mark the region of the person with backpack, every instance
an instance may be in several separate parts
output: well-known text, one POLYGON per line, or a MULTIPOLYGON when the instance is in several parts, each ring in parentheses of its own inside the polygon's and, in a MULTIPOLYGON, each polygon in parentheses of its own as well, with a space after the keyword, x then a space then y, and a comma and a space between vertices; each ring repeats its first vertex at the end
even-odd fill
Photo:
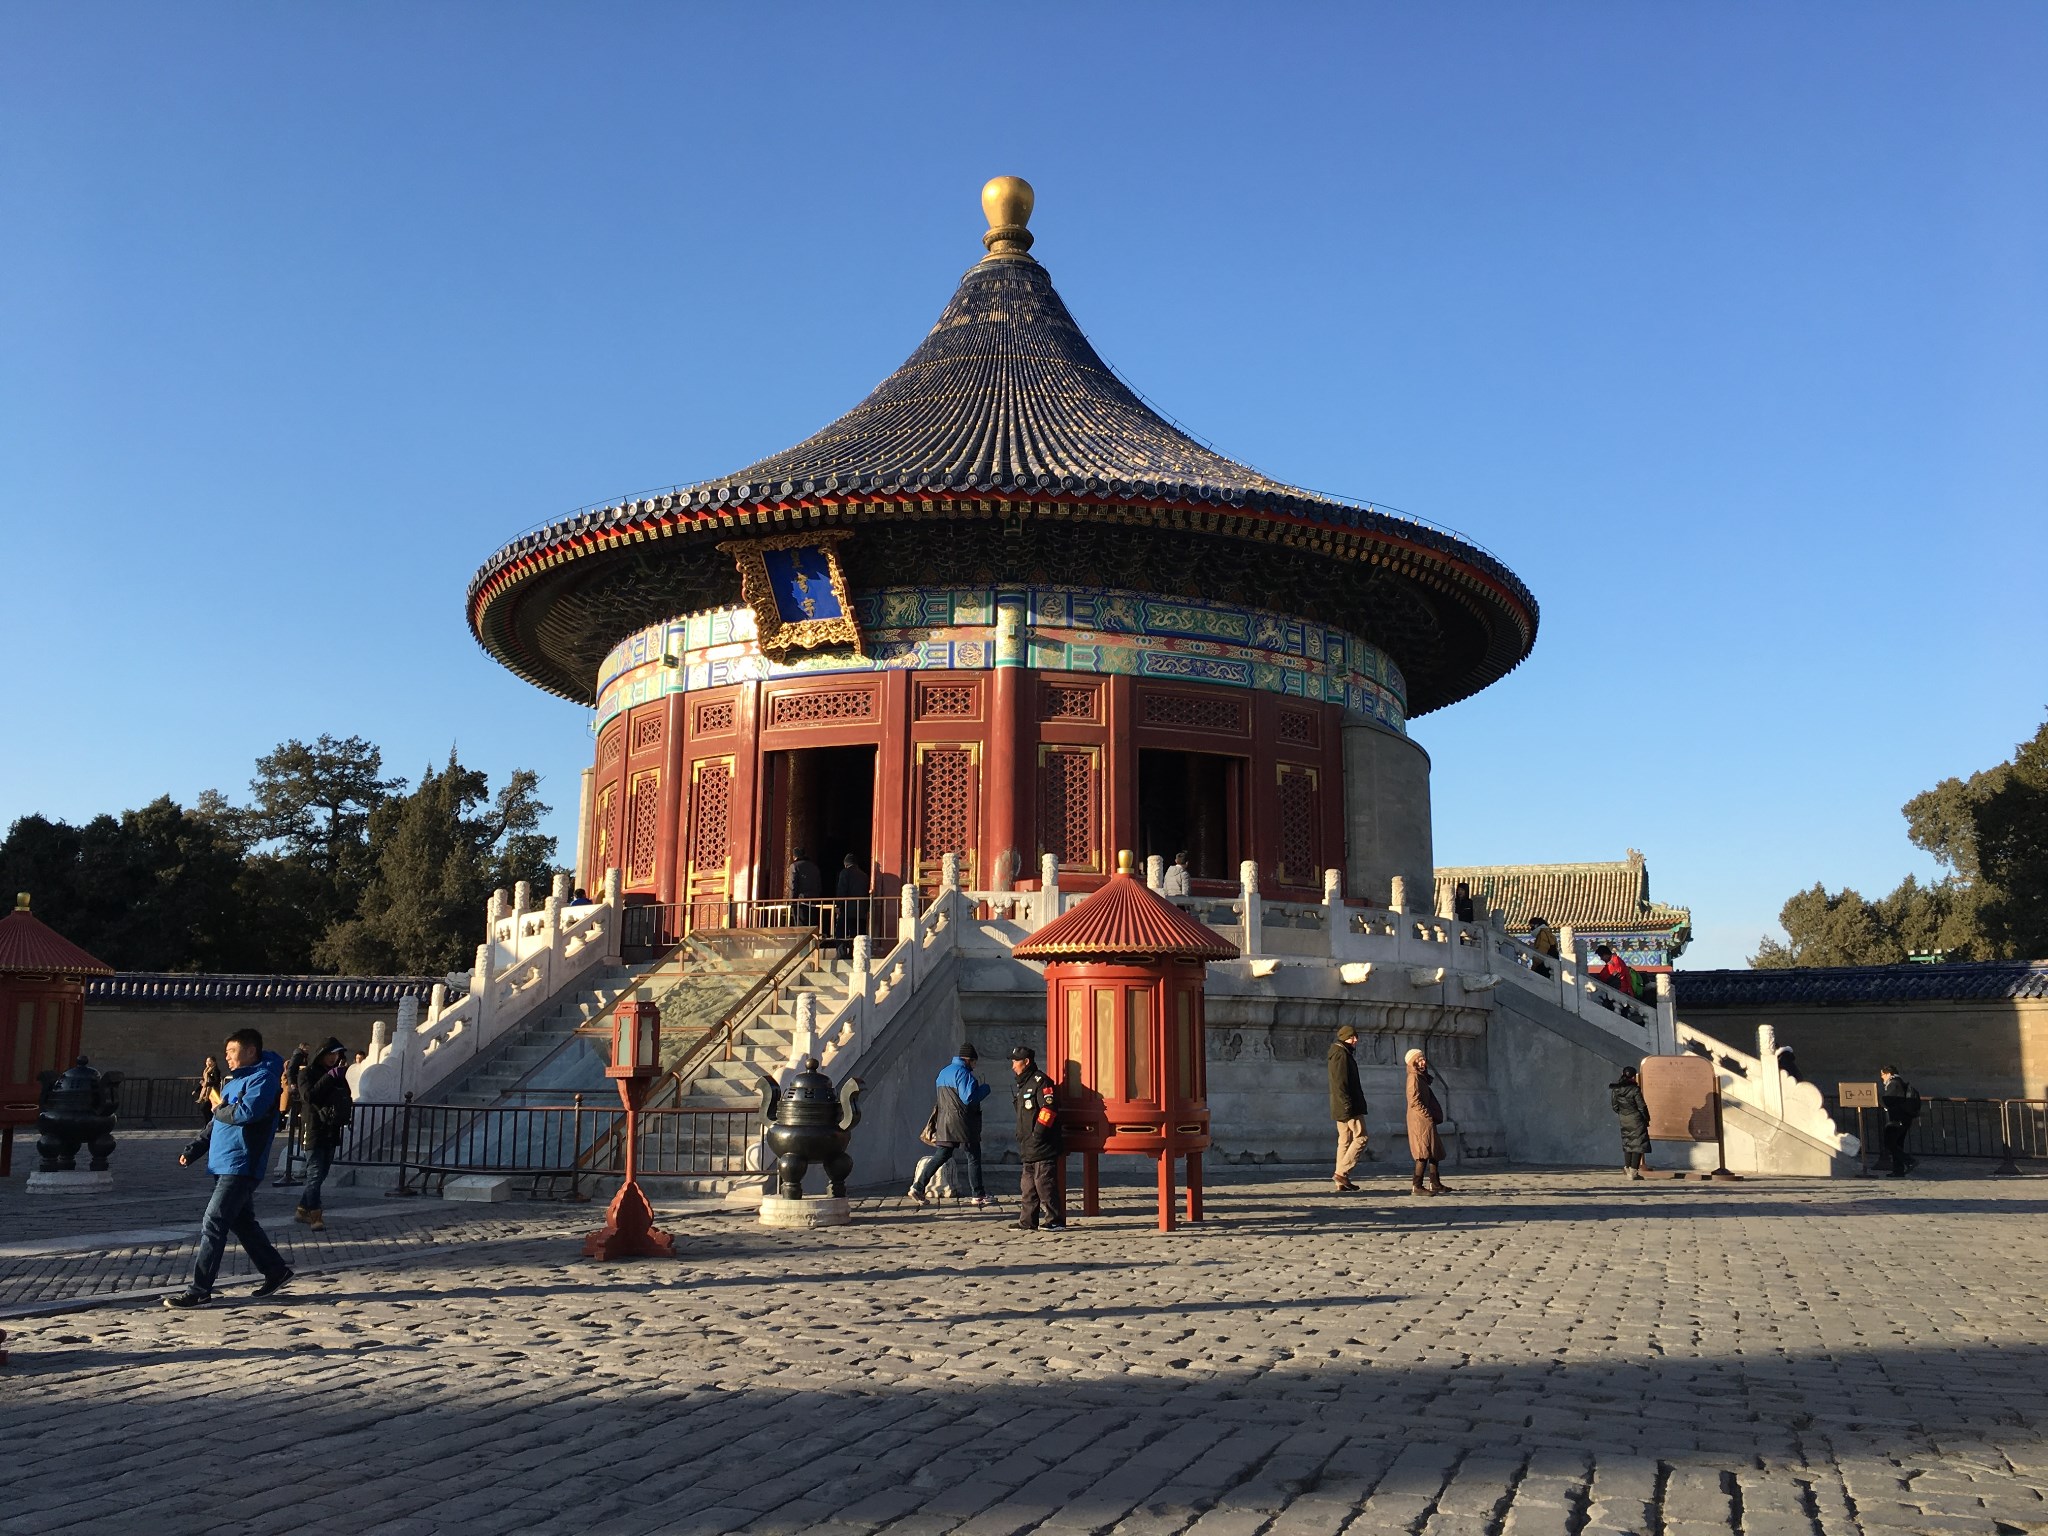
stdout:
POLYGON ((966 1043, 937 1077, 934 1108, 920 1139, 935 1149, 918 1162, 907 1197, 918 1206, 928 1203, 927 1187, 936 1172, 959 1152, 964 1152, 970 1193, 977 1208, 990 1204, 984 1185, 981 1141, 982 1119, 980 1104, 993 1090, 975 1075, 977 1053, 972 1043, 966 1043))
POLYGON ((265 1173, 279 1117, 283 1060, 275 1051, 265 1051, 260 1032, 246 1027, 231 1034, 223 1046, 227 1073, 215 1095, 209 1132, 181 1151, 179 1164, 187 1166, 203 1157, 215 1183, 203 1221, 190 1282, 184 1292, 164 1298, 164 1305, 178 1310, 208 1305, 229 1231, 234 1234, 264 1278, 254 1293, 261 1298, 275 1293, 293 1278, 293 1271, 263 1232, 252 1203, 265 1173))
POLYGON ((337 1038, 330 1038, 317 1055, 300 1068, 298 1096, 307 1152, 303 1188, 294 1218, 316 1231, 325 1230, 321 1187, 352 1120, 353 1100, 347 1079, 348 1051, 337 1038))
POLYGON ((1908 1158, 1905 1149, 1907 1135, 1920 1114, 1922 1105, 1920 1093, 1899 1074, 1895 1066, 1885 1065, 1880 1068, 1880 1104, 1885 1120, 1882 1145, 1884 1151, 1892 1160, 1891 1177, 1905 1177, 1917 1160, 1908 1158))

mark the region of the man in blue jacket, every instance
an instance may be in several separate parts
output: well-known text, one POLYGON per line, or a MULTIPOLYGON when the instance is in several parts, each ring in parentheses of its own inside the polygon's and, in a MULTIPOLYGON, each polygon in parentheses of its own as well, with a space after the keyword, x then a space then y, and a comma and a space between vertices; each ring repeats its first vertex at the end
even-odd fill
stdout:
POLYGON ((165 1306, 179 1309, 203 1306, 210 1301, 227 1234, 232 1231, 264 1278, 254 1294, 260 1298, 277 1292, 294 1276, 259 1224, 252 1202, 268 1166, 268 1159, 279 1116, 283 1063, 277 1053, 264 1050, 260 1033, 250 1028, 233 1033, 225 1042, 226 1078, 213 1095, 214 1105, 208 1135, 187 1148, 178 1160, 187 1166, 203 1153, 216 1183, 205 1215, 190 1284, 185 1292, 165 1298, 165 1306))
POLYGON ((981 1142, 981 1101, 989 1096, 992 1088, 975 1075, 976 1051, 972 1043, 966 1043, 937 1077, 934 1109, 927 1129, 935 1151, 918 1162, 907 1197, 920 1206, 927 1202, 926 1188, 935 1173, 957 1153, 964 1150, 970 1193, 977 1208, 990 1204, 984 1187, 981 1142))

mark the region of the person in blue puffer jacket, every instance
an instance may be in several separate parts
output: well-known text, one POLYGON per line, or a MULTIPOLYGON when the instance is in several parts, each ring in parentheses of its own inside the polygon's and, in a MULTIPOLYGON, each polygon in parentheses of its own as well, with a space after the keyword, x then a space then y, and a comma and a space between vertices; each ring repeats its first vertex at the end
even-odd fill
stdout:
POLYGON ((188 1146, 178 1160, 186 1166, 203 1157, 216 1182, 203 1221, 190 1284, 184 1292, 164 1299, 167 1308, 193 1308, 209 1303, 229 1231, 238 1239, 263 1278, 255 1293, 259 1298, 276 1293, 294 1274, 262 1229, 252 1203, 265 1174, 279 1116, 283 1062, 277 1053, 264 1050, 259 1031, 244 1028, 229 1036, 224 1046, 228 1073, 213 1095, 212 1123, 206 1136, 188 1146))
POLYGON ((990 1203, 984 1187, 981 1143, 982 1117, 980 1102, 989 1096, 992 1088, 975 1075, 976 1051, 968 1042, 936 1077, 935 1105, 925 1133, 935 1150, 918 1162, 907 1197, 918 1206, 928 1203, 926 1189, 936 1171, 958 1152, 964 1152, 970 1193, 975 1207, 985 1207, 990 1203))

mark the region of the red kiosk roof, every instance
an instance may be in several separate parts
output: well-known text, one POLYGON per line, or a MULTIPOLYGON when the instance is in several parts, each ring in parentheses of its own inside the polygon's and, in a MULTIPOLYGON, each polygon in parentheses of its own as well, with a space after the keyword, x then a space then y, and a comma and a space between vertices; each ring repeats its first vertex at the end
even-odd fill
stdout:
POLYGON ((1240 951, 1234 944, 1157 895, 1122 868, 1097 891, 1013 948, 1016 958, 1048 961, 1147 959, 1209 961, 1237 959, 1240 951))
POLYGON ((76 977, 112 975, 114 969, 53 931, 29 912, 26 896, 21 896, 15 911, 0 920, 0 974, 27 973, 55 973, 76 977))

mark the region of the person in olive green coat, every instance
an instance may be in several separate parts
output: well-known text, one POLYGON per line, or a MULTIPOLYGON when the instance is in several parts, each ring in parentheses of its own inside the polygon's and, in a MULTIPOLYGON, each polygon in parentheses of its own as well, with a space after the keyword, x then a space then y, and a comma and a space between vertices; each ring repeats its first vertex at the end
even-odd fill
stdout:
POLYGON ((1365 1127, 1367 1106, 1355 1057, 1358 1030, 1346 1024, 1339 1029, 1328 1053, 1328 1078, 1330 1111, 1336 1126, 1337 1142, 1333 1185, 1336 1192, 1355 1191, 1358 1187, 1349 1177, 1365 1148, 1368 1139, 1365 1127))

